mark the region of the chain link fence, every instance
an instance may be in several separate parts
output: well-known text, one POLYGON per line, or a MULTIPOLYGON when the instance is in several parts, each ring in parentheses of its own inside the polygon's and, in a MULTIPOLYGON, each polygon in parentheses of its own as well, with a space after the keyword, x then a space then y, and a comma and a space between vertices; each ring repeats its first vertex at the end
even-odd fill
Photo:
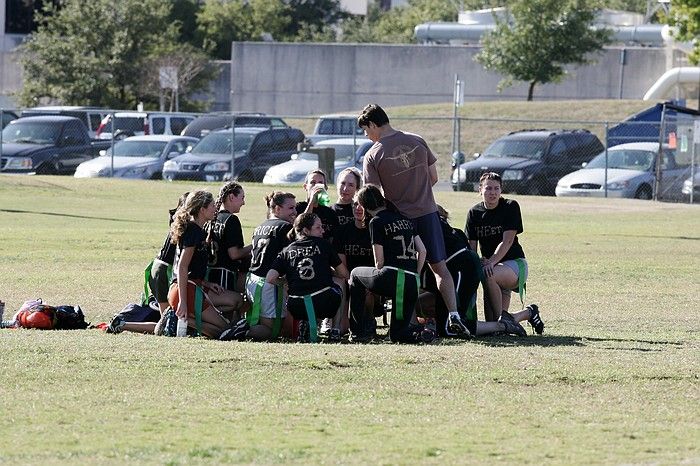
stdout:
MULTIPOLYGON (((504 192, 535 195, 653 199, 674 202, 698 202, 699 179, 697 174, 698 152, 694 138, 694 121, 699 117, 693 110, 659 104, 655 110, 640 116, 639 120, 619 122, 516 119, 431 117, 392 117, 392 127, 420 134, 438 156, 438 172, 441 179, 448 180, 455 191, 477 191, 479 178, 485 171, 493 171, 502 175, 504 192)), ((286 117, 288 121, 303 128, 306 134, 312 130, 317 117, 286 117)))
MULTIPOLYGON (((203 115, 174 112, 119 112, 101 109, 84 108, 59 114, 78 118, 82 122, 77 129, 75 120, 61 127, 56 126, 54 117, 49 140, 33 138, 42 124, 48 128, 49 122, 34 121, 32 136, 22 118, 9 125, 16 116, 32 114, 31 110, 26 112, 0 110, 3 126, 0 170, 4 172, 30 172, 46 174, 73 174, 81 163, 93 159, 102 151, 108 155, 158 158, 160 165, 154 169, 121 170, 111 161, 108 169, 93 170, 85 176, 118 176, 213 181, 239 180, 283 184, 300 184, 308 171, 319 166, 337 172, 351 166, 361 168, 363 155, 371 145, 355 122, 355 115, 272 116, 259 113, 223 112, 203 115), (129 147, 122 139, 132 136, 171 134, 195 138, 173 146, 129 147), (53 147, 39 156, 16 156, 16 145, 30 143, 49 144, 53 147)), ((447 117, 443 116, 391 117, 395 128, 421 135, 438 157, 437 168, 441 180, 448 180, 453 190, 476 191, 481 173, 491 170, 502 175, 504 192, 517 194, 652 199, 676 202, 699 202, 700 176, 697 169, 699 151, 695 127, 698 114, 692 110, 660 103, 656 109, 634 120, 621 122, 447 117)))

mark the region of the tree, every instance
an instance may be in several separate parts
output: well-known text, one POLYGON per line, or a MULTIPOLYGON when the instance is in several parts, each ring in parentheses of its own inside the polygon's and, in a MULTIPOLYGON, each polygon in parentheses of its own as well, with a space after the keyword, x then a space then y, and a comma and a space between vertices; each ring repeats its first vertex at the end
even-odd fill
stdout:
POLYGON ((497 20, 496 29, 482 38, 483 50, 474 58, 488 69, 508 76, 499 83, 499 90, 512 84, 514 80, 529 82, 527 101, 532 101, 534 87, 538 84, 561 81, 565 75, 564 65, 590 63, 590 54, 600 51, 609 39, 609 31, 604 29, 595 30, 591 28, 594 18, 594 11, 589 1, 585 0, 514 0, 508 9, 512 19, 506 20, 497 20))
POLYGON ((321 40, 326 41, 335 40, 336 33, 331 28, 340 22, 348 16, 341 8, 339 0, 285 0, 290 12, 290 21, 285 30, 283 39, 295 41, 321 40))
POLYGON ((25 105, 35 104, 41 99, 58 101, 65 104, 95 105, 111 107, 134 107, 138 100, 136 91, 142 72, 142 65, 151 50, 175 36, 174 28, 168 23, 169 3, 158 0, 96 0, 89 2, 77 0, 67 0, 59 8, 49 5, 37 13, 38 29, 23 46, 20 60, 24 73, 24 85, 19 95, 20 102, 25 105))
POLYGON ((694 41, 693 51, 689 55, 689 61, 693 64, 697 65, 700 61, 700 3, 696 0, 674 0, 669 15, 665 19, 668 24, 677 28, 674 37, 682 41, 694 41))
POLYGON ((392 9, 385 12, 381 10, 376 2, 371 5, 365 18, 359 17, 343 22, 343 42, 408 43, 414 42, 414 27, 421 23, 433 21, 448 21, 453 22, 457 20, 458 11, 462 8, 481 8, 485 2, 481 0, 464 1, 454 0, 409 0, 408 5, 392 9))
POLYGON ((197 15, 197 24, 198 31, 201 36, 204 49, 210 51, 212 57, 224 60, 231 60, 231 41, 262 40, 263 33, 267 33, 278 39, 284 37, 285 31, 291 21, 290 8, 281 0, 232 0, 228 1, 212 0, 207 0, 197 15))
MULTIPOLYGON (((206 88, 211 81, 217 77, 218 70, 210 64, 208 55, 190 44, 174 44, 166 46, 154 51, 144 62, 144 77, 140 82, 139 91, 143 99, 158 102, 163 92, 163 101, 166 111, 175 111, 175 105, 176 95, 183 96, 191 92, 206 88), (160 70, 164 67, 169 67, 177 70, 177 81, 178 89, 160 89, 160 70)), ((180 110, 200 111, 204 110, 203 106, 180 99, 180 110)))
POLYGON ((199 0, 170 0, 172 4, 169 19, 172 22, 177 22, 179 25, 179 36, 176 41, 179 43, 188 43, 196 47, 201 47, 201 40, 197 34, 197 15, 201 8, 199 0))

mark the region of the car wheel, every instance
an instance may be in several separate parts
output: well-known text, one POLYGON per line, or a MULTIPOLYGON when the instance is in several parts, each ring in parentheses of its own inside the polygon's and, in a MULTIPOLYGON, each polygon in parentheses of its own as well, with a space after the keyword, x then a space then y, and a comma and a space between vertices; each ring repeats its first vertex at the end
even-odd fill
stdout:
POLYGON ((525 194, 530 195, 537 196, 542 195, 542 191, 540 187, 539 182, 538 180, 533 180, 528 187, 525 193, 525 194))
POLYGON ((241 172, 241 174, 236 177, 236 181, 255 181, 253 177, 251 172, 246 170, 246 171, 241 172))
POLYGON ((58 175, 59 171, 58 164, 55 162, 47 161, 39 167, 36 173, 42 175, 58 175))
POLYGON ((162 179, 162 173, 160 172, 156 172, 149 178, 153 180, 158 180, 162 179))
POLYGON ((635 194, 635 198, 645 200, 651 200, 652 198, 652 191, 650 186, 646 185, 641 185, 637 190, 635 194))

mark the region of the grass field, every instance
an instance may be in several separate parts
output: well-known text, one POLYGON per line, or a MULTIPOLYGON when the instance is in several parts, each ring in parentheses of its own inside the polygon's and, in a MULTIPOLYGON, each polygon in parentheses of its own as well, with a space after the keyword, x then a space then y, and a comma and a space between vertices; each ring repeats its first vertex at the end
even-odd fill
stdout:
MULTIPOLYGON (((700 215, 699 207, 628 200, 559 199, 519 196, 526 228, 521 240, 530 264, 527 301, 539 303, 547 328, 544 336, 485 338, 468 342, 445 341, 432 346, 261 344, 166 338, 131 334, 107 335, 97 330, 59 331, 0 330, 0 464, 156 464, 285 463, 444 464, 525 463, 700 464, 700 345, 698 317, 700 306, 700 215)), ((12 312, 26 299, 41 297, 50 304, 81 304, 91 322, 103 321, 140 295, 142 270, 159 248, 167 227, 167 210, 190 184, 0 175, 0 297, 12 312)), ((264 217, 262 185, 246 185, 247 203, 240 214, 247 238, 264 217)), ((477 201, 476 193, 438 192, 437 199, 453 212, 455 226, 463 226, 467 208, 477 201)))

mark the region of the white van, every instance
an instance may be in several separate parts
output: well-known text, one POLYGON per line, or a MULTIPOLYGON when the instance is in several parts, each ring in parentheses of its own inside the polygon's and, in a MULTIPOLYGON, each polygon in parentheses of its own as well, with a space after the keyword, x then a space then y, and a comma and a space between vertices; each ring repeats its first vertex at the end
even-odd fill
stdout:
POLYGON ((114 127, 112 127, 112 114, 108 114, 102 121, 97 131, 97 138, 102 139, 112 139, 112 129, 114 130, 114 139, 122 139, 130 136, 151 135, 180 135, 184 128, 199 115, 193 113, 171 112, 114 112, 114 127))
POLYGON ((327 115, 321 115, 317 120, 313 134, 306 138, 314 144, 318 141, 337 138, 346 138, 350 137, 365 138, 364 132, 357 124, 357 115, 345 114, 329 114, 327 115))

